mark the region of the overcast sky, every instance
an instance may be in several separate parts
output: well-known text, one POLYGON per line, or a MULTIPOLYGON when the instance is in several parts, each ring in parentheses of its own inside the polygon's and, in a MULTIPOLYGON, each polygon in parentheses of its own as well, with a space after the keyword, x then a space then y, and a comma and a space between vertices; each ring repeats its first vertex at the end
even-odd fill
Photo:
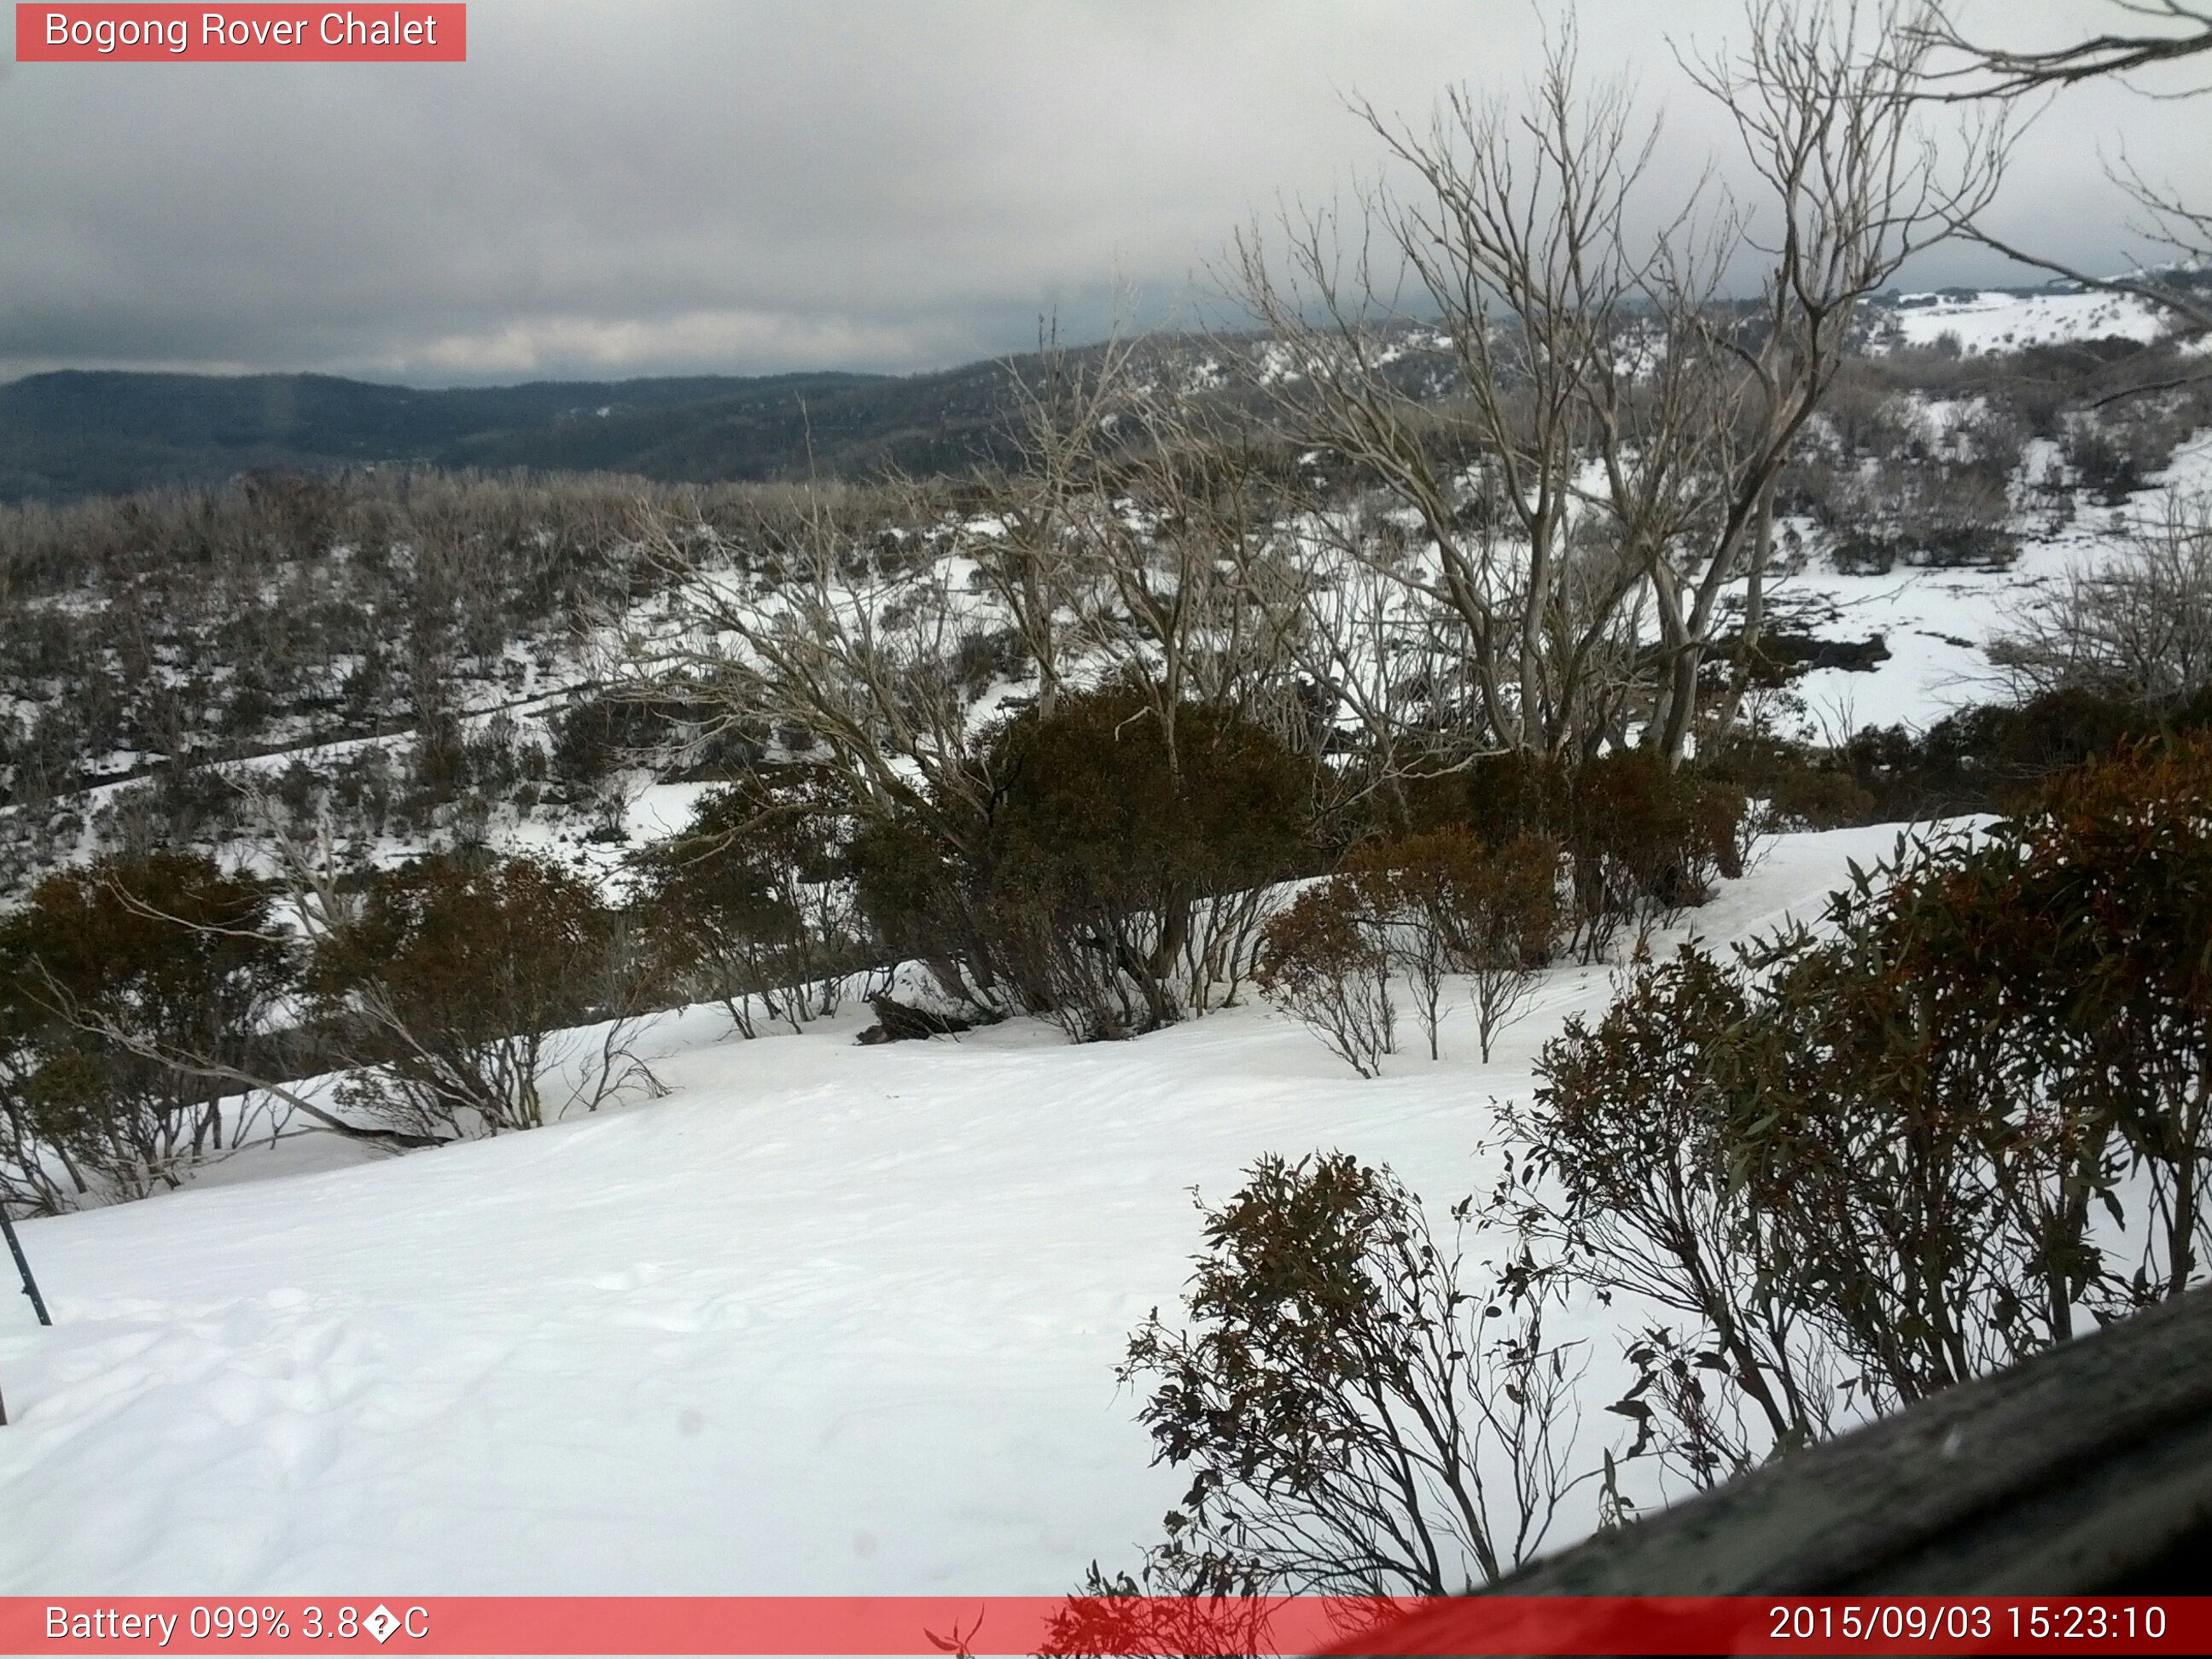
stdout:
MULTIPOLYGON (((1346 94, 1414 116, 1450 81, 1510 88, 1569 0, 473 0, 466 64, 0 64, 0 380, 56 366, 317 370, 418 384, 828 368, 910 372, 1022 348, 1052 310, 1078 335, 1099 331, 1118 280, 1153 320, 1204 311, 1207 268, 1236 225, 1285 198, 1328 198, 1376 168, 1375 144, 1343 108, 1346 94)), ((2094 266, 2117 266, 2136 246, 2098 170, 2100 148, 2212 201, 2212 100, 2156 101, 2105 86, 2068 94, 2024 140, 1997 218, 2014 237, 2094 266)), ((1576 0, 1587 66, 1634 70, 1645 106, 1665 115, 1664 178, 1733 163, 1711 112, 1674 68, 1668 40, 1717 46, 1742 27, 1736 0, 1576 0)), ((2089 30, 2113 17, 2109 0, 1965 0, 1966 21, 2010 43, 2089 30)), ((2002 279, 2002 266, 1961 251, 1932 255, 1916 274, 1923 283, 2002 279)))

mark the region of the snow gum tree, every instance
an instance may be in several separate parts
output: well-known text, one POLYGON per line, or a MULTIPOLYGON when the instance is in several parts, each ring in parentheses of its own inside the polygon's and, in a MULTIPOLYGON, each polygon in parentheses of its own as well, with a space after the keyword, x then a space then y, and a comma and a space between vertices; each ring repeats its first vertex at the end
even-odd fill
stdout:
POLYGON ((1758 1, 1747 9, 1743 52, 1688 66, 1739 132, 1758 195, 1736 203, 1701 189, 1665 204, 1650 200, 1656 123, 1638 116, 1627 87, 1584 76, 1571 31, 1559 40, 1521 100, 1453 92, 1424 127, 1358 110, 1397 167, 1347 213, 1316 212, 1238 238, 1231 286, 1276 343, 1275 417, 1296 441, 1338 456, 1419 528, 1419 547, 1406 550, 1317 502, 1312 533, 1397 587, 1407 625, 1433 636, 1456 665, 1471 744, 1575 756, 1620 743, 1632 725, 1670 761, 1688 753, 1723 592, 1747 579, 1744 648, 1756 643, 1777 479, 1835 377, 1860 302, 1988 198, 2002 159, 1992 123, 1971 123, 1944 156, 1929 142, 1917 93, 1925 44, 1903 8, 1758 1), (1761 264, 1756 302, 1726 298, 1746 247, 1761 264), (1657 634, 1656 654, 1641 648, 1645 619, 1657 634))

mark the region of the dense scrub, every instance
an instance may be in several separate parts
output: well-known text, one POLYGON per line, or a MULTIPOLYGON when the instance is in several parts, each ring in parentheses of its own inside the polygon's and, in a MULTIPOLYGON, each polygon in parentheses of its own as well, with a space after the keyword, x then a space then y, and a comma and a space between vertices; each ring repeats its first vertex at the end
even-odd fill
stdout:
POLYGON ((852 883, 842 855, 846 826, 802 768, 784 778, 758 774, 703 798, 683 832, 632 856, 632 867, 641 879, 633 900, 647 947, 668 993, 683 1000, 720 1002, 744 1037, 757 1036, 763 1021, 787 1023, 793 1030, 837 1010, 845 977, 857 967, 876 960, 853 901, 852 883))
POLYGON ((2031 807, 1982 835, 1914 846, 1836 896, 1820 933, 1797 929, 1723 962, 1695 949, 1642 971, 1603 1022, 1571 1030, 1547 1051, 1535 1102, 1513 1118, 1556 1190, 1558 1236, 1601 1283, 1689 1322, 1685 1353, 1714 1357, 1706 1386, 1724 1389, 1739 1415, 1688 1415, 1686 1401, 1660 1397, 1684 1463, 1704 1479, 1823 1431, 1838 1409, 1883 1408, 1988 1370, 2203 1278, 2212 1079, 2212 995, 2202 951, 2212 856, 2212 747, 2194 740, 2110 760, 2053 782, 2031 807))
POLYGON ((764 549, 760 532, 787 509, 775 487, 676 489, 621 477, 493 476, 401 469, 319 477, 255 474, 220 488, 0 510, 0 794, 7 815, 0 854, 21 870, 60 860, 88 830, 109 847, 176 839, 215 848, 239 833, 248 816, 215 767, 248 757, 298 750, 284 769, 263 776, 307 822, 325 815, 351 836, 423 837, 505 804, 558 803, 591 811, 635 731, 591 703, 587 635, 596 620, 649 595, 654 578, 637 541, 649 515, 674 518, 744 559, 764 549), (76 795, 89 784, 143 778, 102 808, 76 795))
POLYGON ((131 1198, 178 1183, 186 1165, 240 1143, 253 1128, 224 1073, 264 1061, 264 1023, 298 981, 297 960, 273 933, 273 894, 264 884, 222 872, 207 860, 163 854, 143 860, 107 860, 46 879, 0 927, 0 1203, 43 1211, 63 1207, 88 1195, 131 1198))
POLYGON ((1319 774, 1267 729, 1206 705, 1161 706, 1137 692, 1109 690, 1065 697, 1049 717, 1033 710, 1008 723, 962 784, 874 816, 857 836, 853 854, 861 910, 891 950, 940 961, 940 979, 988 1009, 1043 1012, 1079 1041, 1155 1029, 1232 995, 1249 969, 1267 886, 1313 867, 1319 774))

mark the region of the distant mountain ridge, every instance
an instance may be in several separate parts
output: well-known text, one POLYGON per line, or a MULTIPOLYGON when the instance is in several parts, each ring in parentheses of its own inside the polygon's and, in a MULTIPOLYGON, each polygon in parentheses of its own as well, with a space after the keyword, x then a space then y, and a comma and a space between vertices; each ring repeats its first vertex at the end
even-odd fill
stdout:
MULTIPOLYGON (((530 383, 428 391, 319 374, 204 375, 109 371, 56 371, 0 386, 0 501, 118 493, 162 484, 211 484, 254 469, 321 471, 344 465, 422 461, 445 467, 618 471, 675 483, 868 475, 890 465, 918 473, 956 471, 1008 453, 1011 374, 1036 368, 1035 357, 1015 357, 907 377, 833 372, 530 383)), ((1872 351, 1949 343, 1971 353, 2112 338, 2142 346, 2167 332, 2168 320, 2141 301, 2050 283, 2033 288, 1966 288, 1874 296, 1866 307, 1860 343, 1872 351)), ((1280 372, 1262 337, 1227 340, 1163 336, 1173 374, 1218 387, 1222 368, 1248 390, 1280 372)), ((2158 275, 2180 289, 2212 285, 2212 272, 2162 267, 2158 275)), ((1408 364, 1407 389, 1425 398, 1446 389, 1408 364)))
POLYGON ((939 374, 904 378, 842 373, 536 382, 506 386, 425 390, 316 374, 207 375, 114 371, 58 371, 0 385, 0 500, 61 499, 172 483, 212 483, 255 468, 325 470, 338 465, 420 461, 441 465, 623 471, 672 481, 768 478, 867 470, 888 462, 928 471, 963 465, 991 452, 1007 380, 1003 364, 981 363, 939 374))

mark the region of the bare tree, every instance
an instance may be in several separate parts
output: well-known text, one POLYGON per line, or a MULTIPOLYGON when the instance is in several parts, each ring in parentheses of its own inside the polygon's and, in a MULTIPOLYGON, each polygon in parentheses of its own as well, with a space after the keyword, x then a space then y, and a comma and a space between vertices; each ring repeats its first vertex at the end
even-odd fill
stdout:
POLYGON ((1696 185, 1656 214, 1644 200, 1653 132, 1621 83, 1584 84, 1571 31, 1554 44, 1523 106, 1452 93, 1426 129, 1403 129, 1360 107, 1409 182, 1368 192, 1349 227, 1330 212, 1285 217, 1278 251, 1253 232, 1236 243, 1232 284, 1274 340, 1277 416, 1296 438, 1340 455, 1420 531, 1412 549, 1342 512, 1310 511, 1313 533, 1394 581, 1464 666, 1464 710, 1480 745, 1561 753, 1620 740, 1638 673, 1651 672, 1645 740, 1673 759, 1690 747, 1703 668, 1729 586, 1748 577, 1752 630, 1759 613, 1776 478, 1839 367, 1859 302, 1988 198, 2002 158, 1998 122, 1972 119, 1947 158, 1923 130, 1903 11, 1754 0, 1741 53, 1692 63, 1692 74, 1733 118, 1765 199, 1741 207, 1696 185), (1747 237, 1766 264, 1756 306, 1723 301, 1733 249, 1747 237), (1643 659, 1622 619, 1648 594, 1659 640, 1656 661, 1643 659), (1451 388, 1440 413, 1409 362, 1444 374, 1451 388))
POLYGON ((1416 550, 1370 537, 1356 518, 1322 510, 1309 514, 1316 533, 1403 589, 1413 617, 1448 641, 1464 676, 1466 708, 1481 744, 1557 751, 1578 738, 1588 661, 1639 573, 1621 567, 1592 592, 1569 580, 1578 475, 1592 438, 1590 394, 1644 276, 1625 228, 1632 195, 1649 159, 1651 137, 1617 83, 1588 94, 1577 85, 1572 37, 1553 47, 1525 112, 1462 89, 1450 93, 1425 130, 1402 129, 1365 105, 1356 111, 1406 171, 1407 185, 1368 191, 1349 222, 1332 210, 1284 217, 1278 249, 1255 229, 1234 244, 1231 283, 1280 354, 1270 381, 1278 416, 1293 440, 1336 454, 1417 523, 1425 546, 1416 550), (1413 372, 1425 366, 1453 389, 1442 416, 1413 372))
POLYGON ((2188 58, 2212 50, 2212 9, 2180 0, 2111 0, 2113 9, 2128 18, 2177 25, 2180 33, 2106 31, 2045 49, 2013 49, 1978 43, 1965 36, 1942 4, 1931 6, 1919 32, 1933 42, 1964 54, 1967 61, 1932 79, 1938 88, 1953 82, 1950 97, 2008 97, 2133 71, 2188 58))
MULTIPOLYGON (((855 524, 841 513, 834 490, 809 489, 787 516, 756 518, 744 543, 656 519, 645 526, 644 555, 665 586, 659 604, 613 619, 620 655, 611 665, 626 695, 676 702, 695 710, 694 739, 730 733, 824 760, 851 782, 858 807, 895 805, 929 816, 946 799, 984 805, 970 695, 956 669, 959 647, 976 614, 967 597, 950 591, 935 550, 912 526, 855 524)), ((949 818, 938 827, 957 845, 963 827, 949 818)))
POLYGON ((1312 690, 1312 737, 1317 750, 1340 731, 1364 763, 1328 770, 1340 810, 1355 810, 1373 795, 1388 795, 1402 819, 1407 782, 1455 769, 1465 746, 1455 739, 1449 712, 1468 707, 1464 654, 1422 596, 1376 559, 1345 556, 1346 546, 1369 548, 1375 527, 1359 523, 1357 508, 1338 507, 1328 531, 1292 526, 1247 568, 1247 586, 1278 597, 1274 602, 1294 615, 1284 641, 1292 665, 1312 690))
MULTIPOLYGON (((1907 260, 1973 217, 1991 198, 2002 178, 2005 142, 2000 118, 1970 118, 1942 148, 1925 126, 1917 94, 1929 42, 1915 10, 1893 0, 1874 5, 1750 0, 1741 52, 1691 62, 1692 76, 1730 115, 1764 194, 1746 213, 1745 236, 1765 264, 1759 301, 1751 315, 1713 337, 1742 369, 1734 404, 1717 428, 1712 525, 1707 541, 1679 566, 1655 560, 1654 586, 1670 681, 1660 713, 1660 747, 1680 754, 1696 714, 1698 676, 1723 590, 1740 575, 1749 579, 1744 647, 1752 647, 1771 550, 1773 487, 1799 436, 1833 384, 1861 301, 1888 283, 1907 260)), ((1712 308, 1696 304, 1683 318, 1692 326, 1712 308)))
POLYGON ((981 496, 977 512, 954 515, 947 551, 973 559, 977 583, 991 594, 1037 672, 1039 711, 1049 717, 1064 689, 1072 636, 1079 636, 1093 609, 1092 591, 1097 577, 1095 542, 1107 451, 1129 399, 1133 348, 1118 336, 1087 356, 1065 349, 1052 325, 1042 332, 1035 374, 1007 368, 1016 411, 1012 423, 1015 461, 981 474, 964 494, 981 496))
MULTIPOLYGON (((2116 27, 2043 49, 2010 48, 1968 37, 1939 0, 1917 26, 1918 45, 1936 49, 1940 59, 1921 64, 1924 96, 1948 101, 1993 100, 2010 104, 2086 82, 2185 62, 2212 52, 2212 9, 2185 0, 2110 0, 2122 21, 2116 27)), ((2203 291, 2149 269, 2125 274, 2093 273, 2000 237, 1968 215, 1960 227, 1966 236, 2009 258, 2091 289, 2131 296, 2199 328, 2212 328, 2212 306, 2203 291)), ((2172 187, 2148 178, 2123 152, 2106 167, 2107 176, 2135 204, 2139 214, 2130 230, 2184 264, 2212 259, 2212 213, 2190 204, 2172 187)), ((2195 96, 2201 86, 2163 96, 2195 96)))
MULTIPOLYGON (((997 736, 1021 704, 989 695, 1012 674, 994 661, 975 672, 975 646, 1012 636, 1037 672, 1036 716, 1049 720, 1077 692, 1109 684, 1140 699, 1176 778, 1185 771, 1177 735, 1193 706, 1262 727, 1309 755, 1322 744, 1296 683, 1297 603, 1259 553, 1279 517, 1249 437, 1140 374, 1168 372, 1116 342, 1078 360, 1048 339, 1038 374, 1018 384, 1017 463, 938 492, 908 486, 888 522, 854 523, 823 491, 779 523, 759 522, 729 539, 658 520, 644 537, 660 592, 655 603, 613 620, 623 694, 690 706, 697 734, 738 732, 773 757, 808 760, 855 819, 902 834, 916 829, 972 880, 948 881, 927 951, 946 991, 1004 1012, 1088 1007, 1060 969, 1089 983, 1098 961, 1060 960, 1048 943, 995 927, 978 908, 993 866, 992 822, 1006 804, 997 736)), ((1248 967, 1265 894, 1251 882, 1220 884, 1153 919, 1159 931, 1145 976, 1152 1018, 1170 1005, 1201 1011, 1248 967), (1174 964, 1184 985, 1168 999, 1164 975, 1174 964)))
POLYGON ((1125 418, 1136 436, 1117 478, 1095 495, 1092 537, 1108 586, 1091 640, 1103 673, 1144 689, 1174 752, 1176 710, 1187 704, 1201 704, 1274 731, 1296 750, 1312 750, 1318 741, 1291 683, 1296 655, 1291 639, 1302 623, 1295 589, 1283 586, 1284 567, 1273 560, 1288 505, 1246 422, 1163 380, 1172 372, 1164 362, 1154 368, 1152 383, 1133 390, 1125 418))
POLYGON ((2008 629, 1991 641, 1989 655, 2021 696, 2078 688, 2117 699, 2152 702, 2189 696, 2212 684, 2212 497, 2169 492, 2157 517, 2134 524, 2124 550, 2067 571, 2056 586, 2014 610, 2008 629))

